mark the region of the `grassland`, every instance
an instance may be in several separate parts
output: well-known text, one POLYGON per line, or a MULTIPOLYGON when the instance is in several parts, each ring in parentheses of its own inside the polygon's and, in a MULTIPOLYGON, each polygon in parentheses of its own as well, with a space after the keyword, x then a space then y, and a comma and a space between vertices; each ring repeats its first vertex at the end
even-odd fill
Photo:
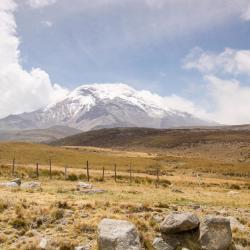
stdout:
POLYGON ((35 180, 35 162, 41 163, 39 180, 42 186, 42 190, 26 191, 22 189, 12 189, 0 186, 0 249, 33 249, 37 250, 42 236, 50 241, 50 249, 72 249, 79 245, 89 245, 91 249, 96 249, 96 233, 97 225, 103 217, 125 219, 134 222, 140 232, 141 239, 146 249, 152 249, 152 241, 159 233, 159 223, 166 214, 173 211, 193 211, 201 218, 207 214, 214 214, 226 216, 234 216, 245 229, 233 228, 233 241, 249 250, 250 244, 250 190, 249 163, 245 161, 237 161, 242 148, 237 146, 237 150, 231 156, 230 161, 224 150, 212 149, 213 155, 202 145, 195 147, 166 149, 158 151, 130 151, 118 149, 83 147, 53 147, 49 146, 23 143, 1 143, 0 148, 0 183, 12 179, 11 172, 12 159, 15 151, 16 165, 15 177, 21 177, 23 181, 35 180), (97 188, 106 192, 98 194, 87 194, 76 190, 77 181, 86 181, 86 160, 90 161, 90 182, 97 188), (51 156, 52 160, 53 180, 49 179, 48 160, 51 156), (117 163, 117 183, 114 179, 114 163, 117 163), (132 163, 132 183, 128 172, 130 163, 132 163), (64 174, 64 165, 69 165, 66 180, 64 174), (160 179, 157 183, 156 168, 160 169, 160 179), (102 167, 105 167, 105 180, 102 179, 102 167))

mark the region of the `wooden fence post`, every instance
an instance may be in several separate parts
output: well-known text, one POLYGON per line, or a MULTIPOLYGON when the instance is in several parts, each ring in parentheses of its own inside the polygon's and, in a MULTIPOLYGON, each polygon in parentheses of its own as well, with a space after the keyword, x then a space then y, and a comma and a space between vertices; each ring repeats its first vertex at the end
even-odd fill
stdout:
POLYGON ((159 184, 159 169, 157 166, 156 173, 156 188, 158 188, 159 184))
POLYGON ((64 170, 65 179, 66 181, 67 177, 67 166, 65 166, 65 172, 64 170))
POLYGON ((49 171, 50 179, 52 179, 52 166, 51 157, 49 160, 49 171))
POLYGON ((86 164, 87 168, 87 177, 88 183, 90 181, 89 170, 89 162, 87 160, 87 166, 86 164))
POLYGON ((36 177, 38 180, 39 176, 39 165, 40 164, 36 163, 36 177))
POLYGON ((117 182, 117 165, 115 163, 114 170, 114 174, 115 182, 117 182))
POLYGON ((105 175, 105 168, 103 166, 102 175, 102 181, 104 181, 105 175))
POLYGON ((130 185, 132 182, 132 162, 130 162, 130 172, 129 170, 130 174, 130 185))
POLYGON ((15 157, 13 158, 12 167, 12 176, 14 176, 15 172, 15 157))

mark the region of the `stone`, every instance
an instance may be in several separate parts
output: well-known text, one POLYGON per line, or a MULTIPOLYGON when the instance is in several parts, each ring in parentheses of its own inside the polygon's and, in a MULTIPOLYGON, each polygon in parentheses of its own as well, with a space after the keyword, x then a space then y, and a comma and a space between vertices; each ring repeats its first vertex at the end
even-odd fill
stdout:
POLYGON ((240 193, 237 191, 230 191, 229 190, 228 195, 233 196, 234 195, 238 195, 240 193))
POLYGON ((4 183, 0 183, 0 186, 14 188, 16 188, 20 186, 15 182, 2 182, 4 183))
POLYGON ((48 245, 48 240, 46 238, 42 238, 39 244, 39 248, 44 249, 46 249, 48 245))
POLYGON ((160 237, 158 237, 154 239, 153 244, 152 244, 155 250, 174 250, 174 247, 170 245, 166 242, 160 237))
POLYGON ((75 250, 90 250, 90 247, 89 246, 81 245, 83 246, 79 246, 75 247, 75 250))
POLYGON ((227 217, 228 220, 229 218, 231 229, 232 231, 236 230, 243 231, 245 230, 245 226, 238 221, 235 217, 231 216, 227 217))
POLYGON ((21 179, 19 178, 17 178, 10 181, 13 182, 19 185, 20 187, 21 183, 21 179))
POLYGON ((93 185, 88 183, 80 182, 78 182, 76 188, 77 190, 86 189, 92 189, 93 187, 93 185))
POLYGON ((192 230, 198 228, 200 222, 199 221, 198 217, 194 214, 190 212, 187 212, 183 213, 172 213, 167 216, 162 223, 160 227, 161 232, 164 233, 178 233, 187 231, 192 230))
POLYGON ((42 183, 33 181, 31 182, 22 183, 21 186, 22 189, 33 190, 41 190, 41 184, 42 183))
POLYGON ((97 236, 98 244, 98 249, 101 250, 140 250, 142 249, 138 233, 136 228, 135 225, 130 222, 122 220, 104 219, 103 219, 98 226, 98 238, 97 236))
POLYGON ((230 226, 230 220, 224 217, 214 216, 209 215, 205 217, 200 226, 200 235, 199 239, 201 246, 202 250, 228 250, 232 242, 232 234, 230 226))
POLYGON ((81 193, 92 194, 100 193, 104 193, 105 191, 106 190, 98 189, 85 189, 87 190, 82 190, 81 193))

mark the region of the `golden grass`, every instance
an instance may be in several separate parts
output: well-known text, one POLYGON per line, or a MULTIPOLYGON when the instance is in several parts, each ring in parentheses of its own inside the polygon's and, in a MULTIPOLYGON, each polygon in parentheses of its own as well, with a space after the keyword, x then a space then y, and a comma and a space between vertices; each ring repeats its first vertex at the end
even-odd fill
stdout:
POLYGON ((250 193, 249 166, 245 163, 226 163, 205 157, 193 155, 181 155, 181 153, 165 152, 150 154, 143 152, 128 152, 110 149, 86 148, 61 148, 42 145, 19 143, 0 144, 0 156, 2 165, 0 167, 0 181, 6 181, 11 179, 11 161, 14 151, 17 162, 15 176, 23 177, 23 181, 35 180, 35 162, 41 162, 39 180, 42 185, 42 190, 26 191, 18 188, 14 189, 0 187, 0 249, 6 250, 13 249, 37 249, 41 236, 49 239, 51 245, 49 249, 73 249, 78 245, 88 244, 92 249, 96 249, 96 228, 101 219, 106 217, 129 220, 136 224, 146 249, 152 249, 153 238, 159 233, 159 223, 154 216, 163 217, 171 211, 193 211, 201 217, 207 214, 220 214, 237 218, 246 227, 243 232, 237 230, 233 232, 234 241, 246 247, 250 246, 249 236, 250 226, 249 221, 250 193), (88 159, 90 163, 90 180, 96 188, 107 191, 101 194, 86 194, 76 190, 77 181, 86 181, 86 171, 84 163, 88 159), (48 157, 52 157, 53 167, 53 179, 49 180, 49 167, 47 161, 48 157), (117 182, 114 181, 113 165, 115 161, 117 165, 117 182), (131 160, 133 165, 132 184, 128 171, 131 160), (159 166, 160 170, 160 182, 156 185, 156 170, 159 166), (65 180, 63 165, 69 166, 65 180), (105 178, 102 182, 102 166, 105 166, 105 178))

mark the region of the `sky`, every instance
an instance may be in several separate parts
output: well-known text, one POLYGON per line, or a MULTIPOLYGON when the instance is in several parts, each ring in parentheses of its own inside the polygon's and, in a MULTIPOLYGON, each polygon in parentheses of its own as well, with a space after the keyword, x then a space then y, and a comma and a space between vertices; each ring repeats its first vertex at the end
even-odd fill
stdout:
POLYGON ((203 119, 212 120, 224 124, 237 124, 250 123, 250 0, 244 0, 142 0, 0 0, 0 117, 34 110, 61 99, 70 91, 82 84, 122 82, 140 90, 145 89, 171 100, 171 107, 191 113, 203 119))

